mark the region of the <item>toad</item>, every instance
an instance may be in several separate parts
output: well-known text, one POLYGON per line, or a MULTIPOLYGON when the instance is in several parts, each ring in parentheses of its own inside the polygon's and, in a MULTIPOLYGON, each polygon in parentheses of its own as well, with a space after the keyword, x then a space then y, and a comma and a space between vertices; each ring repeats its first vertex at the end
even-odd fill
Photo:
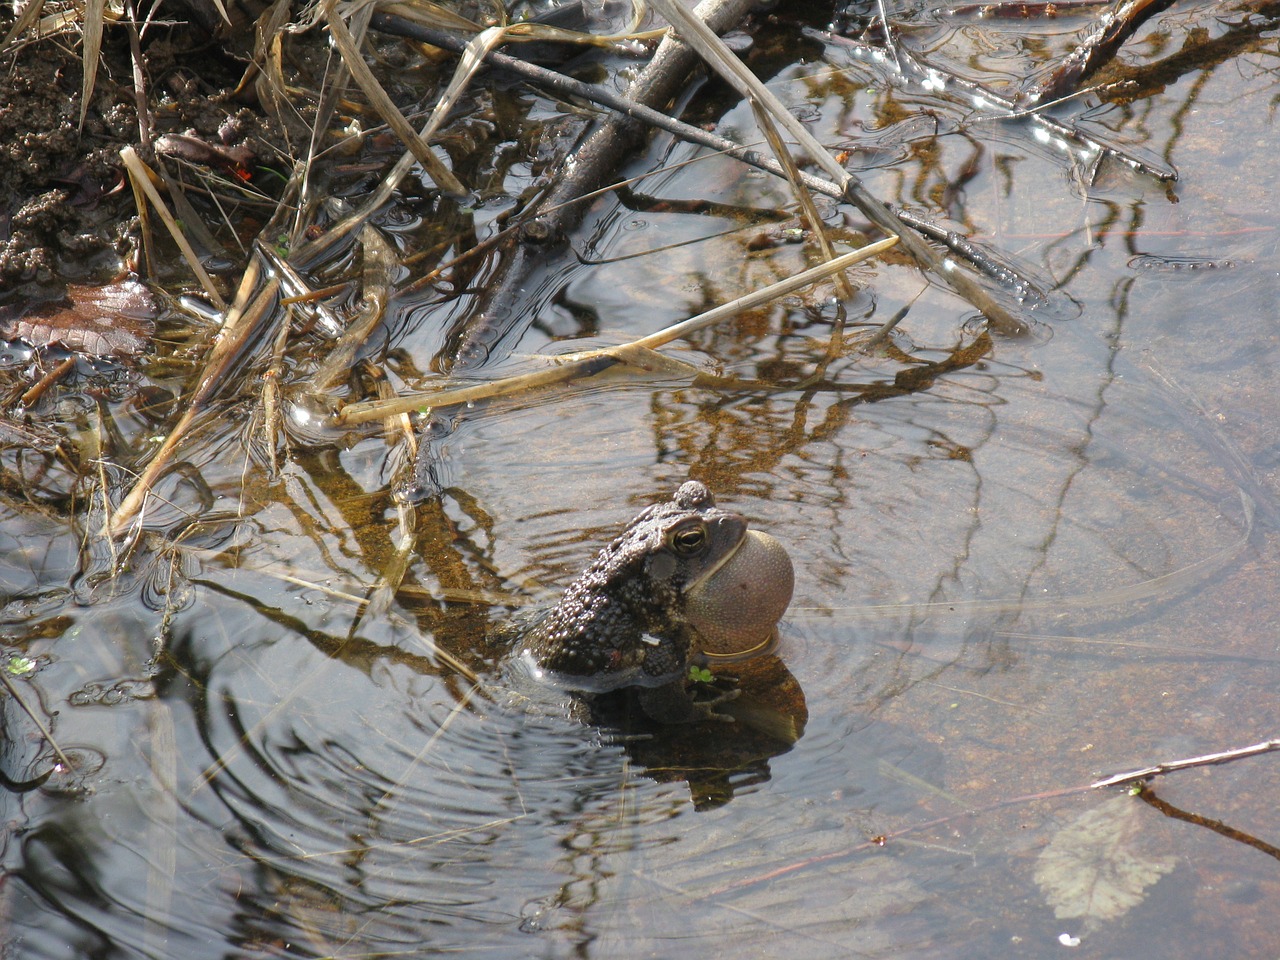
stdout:
POLYGON ((695 701, 687 687, 689 668, 711 660, 741 659, 772 648, 777 624, 791 600, 794 578, 791 561, 783 546, 766 534, 748 529, 747 521, 739 515, 716 507, 712 494, 702 482, 685 482, 669 501, 652 505, 640 513, 567 589, 556 605, 531 622, 513 650, 536 678, 585 696, 633 687, 646 714, 663 723, 686 723, 710 717, 732 720, 714 711, 713 706, 737 693, 711 701, 695 701))

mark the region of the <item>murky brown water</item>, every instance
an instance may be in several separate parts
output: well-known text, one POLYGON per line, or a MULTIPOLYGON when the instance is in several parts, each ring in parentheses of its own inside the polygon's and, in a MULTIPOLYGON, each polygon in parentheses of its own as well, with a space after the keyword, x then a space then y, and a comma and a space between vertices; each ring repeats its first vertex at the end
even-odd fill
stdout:
MULTIPOLYGON (((953 220, 1055 288, 1036 338, 976 342, 968 307, 897 260, 860 268, 857 308, 878 324, 918 294, 897 344, 918 366, 977 342, 966 361, 910 390, 867 392, 867 386, 906 384, 902 357, 841 356, 817 388, 716 391, 665 376, 625 377, 458 413, 433 465, 441 494, 417 508, 406 588, 386 615, 363 616, 359 603, 389 564, 397 537, 383 438, 295 450, 274 480, 248 454, 250 405, 238 405, 182 449, 195 471, 170 475, 146 526, 181 539, 143 538, 122 572, 95 531, 4 502, 0 522, 6 653, 36 661, 13 681, 80 768, 47 777, 51 757, 32 720, 5 702, 3 891, 11 957, 470 956, 1053 956, 1072 949, 1081 956, 1275 956, 1280 865, 1266 852, 1134 803, 1110 858, 1153 865, 1129 906, 1058 919, 1040 855, 1062 830, 1109 799, 1095 792, 1009 801, 1080 786, 1102 773, 1254 743, 1280 731, 1280 637, 1275 498, 1280 471, 1276 125, 1274 28, 1227 59, 1169 74, 1093 120, 1112 139, 1178 166, 1174 187, 1112 162, 1086 188, 1068 156, 1018 123, 981 120, 965 101, 916 88, 884 89, 880 69, 810 35, 772 83, 829 143, 875 138, 861 171, 875 192, 925 215, 953 220), (484 628, 509 609, 455 599, 465 589, 549 597, 629 516, 692 476, 791 549, 798 585, 779 656, 802 690, 809 720, 794 745, 771 743, 730 725, 633 744, 591 727, 510 710, 441 661, 439 649, 485 669, 484 628)), ((752 235, 729 219, 608 205, 594 211, 573 244, 586 261, 542 277, 518 355, 642 335, 806 266, 800 245, 743 256, 752 235)), ((666 351, 692 363, 777 384, 798 381, 822 359, 829 333, 823 303, 810 296, 758 313, 666 351)), ((1064 49, 1081 20, 994 25, 963 19, 922 26, 907 42, 994 84, 1064 49)), ((1268 756, 1158 779, 1161 798, 1279 845, 1280 764, 1268 756)), ((785 208, 784 188, 715 159, 645 180, 644 194, 785 208)), ((396 302, 387 326, 408 362, 427 371, 459 306, 426 294, 396 302)), ((1191 3, 1166 16, 1125 55, 1131 67, 1182 45, 1190 30, 1220 37, 1245 18, 1191 3)), ((751 131, 750 111, 738 106, 721 119, 722 131, 751 131)), ((682 161, 692 149, 657 145, 650 160, 682 161)))

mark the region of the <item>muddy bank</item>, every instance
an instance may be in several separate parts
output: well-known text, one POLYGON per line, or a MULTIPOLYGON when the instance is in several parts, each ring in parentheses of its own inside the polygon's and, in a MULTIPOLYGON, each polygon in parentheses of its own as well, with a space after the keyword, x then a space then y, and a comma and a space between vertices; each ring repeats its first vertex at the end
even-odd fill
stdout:
MULTIPOLYGON (((252 29, 231 40, 222 40, 198 23, 178 23, 168 26, 152 25, 141 45, 143 83, 141 96, 134 90, 134 69, 126 27, 109 24, 104 31, 102 59, 83 124, 80 129, 83 77, 79 43, 66 36, 20 41, 0 59, 7 80, 0 88, 0 289, 9 290, 31 282, 43 285, 62 280, 104 280, 120 270, 121 263, 135 259, 139 240, 135 201, 121 165, 119 151, 132 144, 148 162, 154 159, 153 143, 169 134, 189 135, 243 159, 220 172, 270 197, 280 181, 276 168, 289 151, 280 124, 265 115, 249 84, 237 93, 249 64, 252 29), (144 104, 143 124, 139 124, 139 103, 144 104)), ((180 159, 170 167, 174 175, 185 176, 180 159)), ((13 20, 0 20, 0 30, 9 31, 13 20)))

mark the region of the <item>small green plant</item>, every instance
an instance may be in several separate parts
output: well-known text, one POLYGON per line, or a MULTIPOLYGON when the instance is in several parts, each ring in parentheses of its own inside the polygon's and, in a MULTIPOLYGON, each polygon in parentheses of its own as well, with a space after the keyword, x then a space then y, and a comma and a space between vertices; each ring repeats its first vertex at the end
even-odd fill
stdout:
POLYGON ((704 667, 700 667, 692 664, 689 668, 689 676, 691 680, 701 683, 711 683, 714 678, 710 670, 704 667))
MULTIPOLYGON (((270 167, 260 165, 256 167, 257 173, 264 176, 271 176, 277 179, 283 184, 288 184, 288 178, 279 171, 270 167)), ((240 177, 246 181, 252 178, 246 173, 240 177)))
POLYGON ((35 662, 31 659, 20 655, 16 655, 9 658, 6 667, 9 674, 13 676, 21 676, 31 672, 35 667, 35 662))

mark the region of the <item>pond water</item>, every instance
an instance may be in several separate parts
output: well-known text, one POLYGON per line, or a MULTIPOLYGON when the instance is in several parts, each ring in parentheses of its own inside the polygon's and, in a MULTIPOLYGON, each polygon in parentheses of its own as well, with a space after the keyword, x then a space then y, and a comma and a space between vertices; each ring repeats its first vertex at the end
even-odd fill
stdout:
MULTIPOLYGON (((855 268, 848 329, 865 332, 909 306, 889 351, 843 350, 812 383, 832 336, 829 284, 668 347, 666 354, 752 385, 697 384, 671 370, 624 374, 448 413, 430 448, 430 497, 401 511, 391 495, 387 443, 380 432, 319 441, 296 429, 277 475, 264 465, 251 399, 221 408, 197 427, 127 558, 113 553, 94 508, 36 511, 12 494, 0 503, 0 567, 9 680, 74 764, 57 763, 33 719, 5 698, 3 889, 7 957, 491 956, 662 957, 708 952, 739 957, 1276 956, 1280 763, 1271 755, 1156 778, 1161 801, 1235 829, 1235 836, 1171 816, 1120 789, 1084 790, 1096 776, 1264 741, 1280 732, 1280 601, 1275 501, 1280 477, 1277 23, 1228 4, 1187 3, 1142 30, 1110 79, 1134 81, 1132 101, 1059 107, 1108 140, 1178 168, 1176 184, 1107 160, 1095 171, 1023 122, 991 120, 954 92, 895 82, 885 64, 785 17, 756 39, 773 89, 885 199, 971 234, 1045 287, 1029 338, 984 334, 971 307, 894 255, 855 268), (522 602, 551 598, 631 516, 692 477, 790 549, 797 594, 762 685, 788 688, 771 721, 632 733, 514 709, 498 687, 485 632, 522 602), (385 610, 364 606, 404 542, 405 584, 385 610)), ((601 201, 528 293, 529 329, 473 377, 529 366, 528 356, 632 339, 807 267, 815 251, 801 244, 749 250, 763 231, 726 210, 790 208, 788 189, 720 157, 649 176, 635 190, 660 201, 717 200, 721 213, 601 201)), ((992 85, 1027 75, 1067 50, 1088 14, 1030 23, 918 15, 903 42, 940 64, 992 85)), ((437 369, 447 327, 475 301, 429 290, 393 299, 385 326, 401 372, 437 369)), ((377 224, 406 248, 427 248, 440 226, 398 209, 377 224)), ((713 99, 702 106, 727 136, 755 138, 750 109, 713 99)), ((701 154, 659 139, 631 174, 701 154)), ((120 414, 127 435, 164 431, 136 414, 120 414)), ((831 223, 857 230, 858 214, 830 205, 831 223)))

